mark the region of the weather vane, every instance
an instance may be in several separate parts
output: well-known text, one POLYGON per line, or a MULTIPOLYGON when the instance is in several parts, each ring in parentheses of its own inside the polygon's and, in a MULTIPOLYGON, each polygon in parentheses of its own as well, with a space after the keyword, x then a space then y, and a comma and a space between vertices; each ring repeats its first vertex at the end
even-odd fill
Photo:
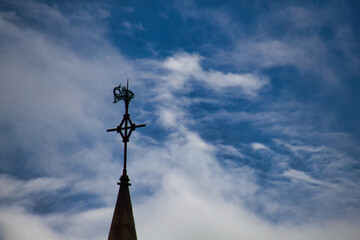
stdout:
POLYGON ((134 97, 134 93, 132 91, 128 90, 128 80, 127 82, 127 87, 119 85, 119 86, 114 88, 113 90, 114 98, 114 102, 112 103, 117 103, 117 102, 122 100, 130 102, 134 97))
POLYGON ((143 124, 137 125, 131 121, 130 116, 128 112, 129 103, 134 97, 134 93, 128 89, 128 85, 129 81, 127 80, 127 87, 121 86, 121 84, 113 89, 114 99, 114 103, 117 103, 119 101, 124 100, 125 104, 125 113, 121 122, 116 128, 111 129, 107 129, 107 132, 110 132, 115 131, 121 135, 122 136, 122 140, 124 144, 124 163, 123 174, 120 178, 121 182, 117 184, 126 184, 130 185, 129 183, 129 179, 127 175, 126 162, 127 164, 127 144, 132 133, 136 128, 141 127, 145 127, 146 125, 147 124, 143 124))

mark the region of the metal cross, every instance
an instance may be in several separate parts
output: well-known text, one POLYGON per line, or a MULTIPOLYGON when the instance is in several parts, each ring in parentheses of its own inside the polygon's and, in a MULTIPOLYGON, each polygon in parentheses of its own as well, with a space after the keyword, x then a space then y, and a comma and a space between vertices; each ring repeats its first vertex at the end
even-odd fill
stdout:
POLYGON ((143 124, 137 125, 131 121, 130 116, 130 114, 128 114, 128 109, 130 100, 134 97, 134 93, 128 89, 128 80, 127 83, 127 87, 121 87, 121 83, 118 87, 115 87, 113 91, 114 95, 114 103, 115 103, 121 100, 124 100, 125 104, 125 113, 121 122, 116 128, 111 129, 107 129, 107 132, 110 132, 115 131, 121 135, 122 136, 122 140, 124 144, 124 161, 123 176, 121 177, 121 181, 124 178, 128 179, 127 174, 126 166, 127 160, 127 142, 129 142, 129 139, 133 131, 137 128, 146 126, 146 124, 143 124))

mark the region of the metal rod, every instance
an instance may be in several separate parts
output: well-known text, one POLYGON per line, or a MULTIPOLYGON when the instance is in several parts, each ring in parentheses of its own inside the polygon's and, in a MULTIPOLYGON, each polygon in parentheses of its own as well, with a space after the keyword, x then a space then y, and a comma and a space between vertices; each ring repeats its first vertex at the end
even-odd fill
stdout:
POLYGON ((139 125, 135 125, 134 128, 143 127, 147 126, 145 125, 147 124, 141 124, 139 125))
POLYGON ((127 127, 128 121, 128 117, 129 117, 128 113, 128 109, 129 103, 128 99, 125 99, 125 131, 125 139, 123 139, 124 143, 124 165, 123 174, 126 175, 127 173, 126 165, 127 163, 127 143, 129 139, 128 138, 128 125, 127 127))
MULTIPOLYGON (((131 127, 128 127, 128 129, 132 129, 134 130, 139 127, 146 127, 146 124, 134 125, 136 124, 132 125, 131 127)), ((107 132, 109 132, 121 130, 125 130, 125 127, 119 128, 118 126, 117 128, 109 129, 107 129, 107 132)))

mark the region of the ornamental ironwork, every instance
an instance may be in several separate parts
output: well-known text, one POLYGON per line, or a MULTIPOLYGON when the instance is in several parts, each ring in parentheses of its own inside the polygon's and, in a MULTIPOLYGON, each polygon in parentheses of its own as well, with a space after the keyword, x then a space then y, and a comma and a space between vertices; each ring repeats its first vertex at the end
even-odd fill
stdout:
POLYGON ((134 97, 135 96, 133 92, 128 89, 128 85, 127 87, 123 86, 122 87, 121 84, 117 87, 116 87, 113 89, 114 99, 113 103, 117 103, 119 101, 124 100, 125 102, 128 101, 130 102, 134 97))

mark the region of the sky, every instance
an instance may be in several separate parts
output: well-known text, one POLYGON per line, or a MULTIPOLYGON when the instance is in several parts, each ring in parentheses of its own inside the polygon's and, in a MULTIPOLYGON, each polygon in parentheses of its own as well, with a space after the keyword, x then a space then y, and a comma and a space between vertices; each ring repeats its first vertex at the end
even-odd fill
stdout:
POLYGON ((120 123, 124 110, 123 102, 113 104, 113 88, 129 80, 129 88, 136 94, 129 107, 132 122, 148 125, 131 134, 128 151, 128 173, 132 184, 130 188, 138 239, 157 240, 289 240, 356 240, 360 238, 360 107, 360 22, 358 1, 229 1, 174 0, 144 1, 1 0, 0 8, 0 240, 37 239, 98 240, 107 238, 118 191, 117 181, 122 171, 122 141, 118 134, 105 132, 120 123))

